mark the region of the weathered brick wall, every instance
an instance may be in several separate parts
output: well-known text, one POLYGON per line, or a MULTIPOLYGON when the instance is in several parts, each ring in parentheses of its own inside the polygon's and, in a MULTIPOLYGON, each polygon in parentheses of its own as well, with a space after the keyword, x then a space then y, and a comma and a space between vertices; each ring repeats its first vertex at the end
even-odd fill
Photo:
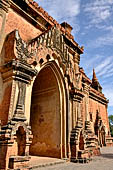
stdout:
POLYGON ((16 29, 19 30, 20 35, 23 40, 28 41, 34 38, 43 32, 40 31, 40 30, 35 27, 35 26, 25 19, 25 18, 14 11, 12 10, 14 9, 9 9, 9 11, 10 12, 6 13, 1 9, 0 10, 0 29, 1 27, 0 32, 0 52, 1 52, 4 40, 7 34, 8 34, 16 29))
POLYGON ((16 156, 18 151, 16 150, 18 150, 17 143, 15 140, 13 146, 9 145, 10 146, 6 145, 0 145, 0 169, 6 169, 4 168, 8 169, 9 163, 9 157, 13 155, 14 156, 16 156))
POLYGON ((108 118, 106 105, 105 105, 94 100, 90 98, 89 99, 89 112, 93 113, 92 114, 92 119, 94 124, 95 123, 97 111, 99 112, 99 116, 100 115, 103 122, 106 127, 106 131, 107 133, 109 129, 108 118))
POLYGON ((11 92, 12 88, 12 84, 10 83, 5 84, 3 87, 1 87, 2 94, 1 92, 0 101, 0 118, 2 125, 5 125, 6 124, 8 120, 8 116, 10 103, 11 92))
POLYGON ((5 34, 7 34, 11 32, 16 29, 19 30, 20 35, 23 40, 27 41, 32 39, 39 35, 42 32, 39 30, 30 23, 23 17, 18 14, 12 10, 10 10, 8 14, 7 14, 5 26, 5 34))

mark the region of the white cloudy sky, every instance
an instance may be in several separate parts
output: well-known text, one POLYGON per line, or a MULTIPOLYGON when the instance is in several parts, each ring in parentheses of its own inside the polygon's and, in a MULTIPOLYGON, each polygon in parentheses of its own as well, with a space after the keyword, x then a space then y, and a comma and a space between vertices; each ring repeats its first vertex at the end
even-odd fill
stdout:
POLYGON ((85 48, 84 54, 81 57, 81 61, 80 66, 83 67, 86 73, 91 80, 92 76, 92 71, 94 67, 99 81, 103 88, 103 92, 105 95, 109 100, 109 105, 108 110, 109 114, 113 114, 113 0, 36 0, 39 4, 41 6, 54 18, 60 23, 64 22, 62 21, 67 21, 73 28, 73 34, 75 39, 79 44, 81 46, 83 45, 85 48))

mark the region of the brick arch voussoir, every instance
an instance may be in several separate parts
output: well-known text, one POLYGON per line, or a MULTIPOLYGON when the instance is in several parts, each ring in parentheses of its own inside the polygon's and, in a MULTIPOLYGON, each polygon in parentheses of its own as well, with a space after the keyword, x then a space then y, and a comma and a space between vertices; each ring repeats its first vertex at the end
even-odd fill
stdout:
POLYGON ((66 64, 64 64, 61 57, 59 53, 58 54, 54 48, 54 50, 50 48, 45 46, 46 45, 41 45, 35 50, 36 52, 35 56, 31 59, 33 60, 29 59, 27 60, 28 64, 29 64, 33 65, 35 61, 36 64, 37 62, 36 66, 37 64, 40 68, 43 67, 43 66, 51 61, 55 61, 63 74, 65 74, 66 70, 66 64))
POLYGON ((16 135, 16 133, 19 127, 23 127, 24 130, 26 134, 26 142, 30 142, 28 141, 31 140, 32 136, 32 133, 29 127, 23 122, 19 122, 15 124, 12 129, 11 134, 11 139, 14 139, 16 135))

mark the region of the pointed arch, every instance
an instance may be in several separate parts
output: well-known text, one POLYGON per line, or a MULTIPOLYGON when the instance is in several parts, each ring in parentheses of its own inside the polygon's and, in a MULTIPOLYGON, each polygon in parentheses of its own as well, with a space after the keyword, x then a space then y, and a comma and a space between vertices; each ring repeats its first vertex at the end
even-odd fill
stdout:
POLYGON ((54 61, 46 63, 43 67, 42 67, 37 76, 34 82, 32 90, 31 106, 30 121, 30 122, 32 129, 33 136, 34 136, 32 144, 30 148, 30 153, 33 154, 38 155, 55 157, 62 158, 67 156, 67 151, 66 144, 67 146, 66 139, 66 91, 64 83, 63 77, 58 66, 57 65, 54 61), (36 148, 38 148, 37 150, 36 152, 36 148))

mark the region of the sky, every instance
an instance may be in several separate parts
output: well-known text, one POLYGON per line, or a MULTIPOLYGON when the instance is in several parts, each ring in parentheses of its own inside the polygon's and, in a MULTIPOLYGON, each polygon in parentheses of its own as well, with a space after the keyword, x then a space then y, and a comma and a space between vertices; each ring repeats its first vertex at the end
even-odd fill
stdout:
POLYGON ((103 89, 103 92, 108 99, 109 99, 108 112, 109 116, 111 113, 113 116, 113 0, 34 0, 41 6, 55 19, 60 23, 64 22, 65 21, 69 23, 73 28, 72 34, 73 34, 75 40, 80 46, 84 46, 84 53, 85 54, 81 55, 80 67, 83 67, 86 74, 90 79, 92 79, 93 69, 94 68, 98 79, 103 89))

